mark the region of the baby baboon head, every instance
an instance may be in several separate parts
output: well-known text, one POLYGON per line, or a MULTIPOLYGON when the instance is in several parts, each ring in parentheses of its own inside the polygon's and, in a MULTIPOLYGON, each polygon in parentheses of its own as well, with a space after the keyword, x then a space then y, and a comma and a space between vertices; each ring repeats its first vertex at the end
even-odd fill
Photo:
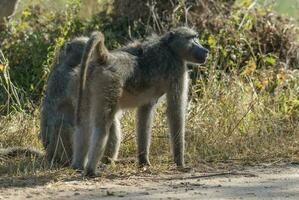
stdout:
POLYGON ((198 33, 195 31, 189 28, 185 27, 179 27, 181 28, 174 29, 174 30, 167 33, 165 35, 162 39, 179 58, 186 61, 201 64, 199 63, 204 63, 208 55, 209 51, 198 43, 198 33))

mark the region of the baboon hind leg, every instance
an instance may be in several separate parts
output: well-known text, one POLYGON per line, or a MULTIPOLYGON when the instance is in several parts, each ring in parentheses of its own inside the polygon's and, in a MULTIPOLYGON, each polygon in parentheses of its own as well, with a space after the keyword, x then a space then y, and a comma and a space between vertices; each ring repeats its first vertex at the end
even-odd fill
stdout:
POLYGON ((82 170, 84 169, 84 164, 88 149, 88 144, 90 137, 90 127, 89 122, 84 120, 85 122, 86 123, 83 122, 80 127, 76 127, 75 133, 74 134, 74 138, 73 142, 74 142, 73 146, 73 150, 72 167, 73 169, 82 170))
POLYGON ((112 162, 117 160, 119 149, 121 141, 121 135, 122 137, 120 123, 118 118, 116 117, 115 117, 110 128, 110 131, 108 140, 106 148, 104 155, 103 159, 102 157, 102 162, 106 164, 110 164, 112 162))
POLYGON ((108 95, 108 92, 102 92, 102 94, 107 94, 106 98, 100 97, 94 97, 91 101, 91 119, 93 119, 92 135, 91 135, 89 144, 88 153, 88 160, 85 169, 85 174, 88 176, 96 176, 96 166, 99 160, 102 160, 107 144, 110 132, 111 127, 115 119, 115 115, 117 110, 117 95, 108 95), (109 96, 109 102, 107 100, 109 96))
POLYGON ((76 125, 75 130, 73 137, 73 148, 72 167, 73 169, 82 170, 84 169, 85 159, 87 154, 91 132, 90 115, 90 106, 89 99, 83 96, 82 99, 83 99, 85 103, 82 103, 81 111, 80 115, 81 121, 80 119, 76 125))
POLYGON ((150 104, 144 105, 138 108, 137 115, 137 135, 138 155, 138 162, 140 166, 149 166, 150 164, 149 157, 149 153, 151 137, 151 129, 153 118, 153 109, 154 105, 155 104, 151 103, 150 104))

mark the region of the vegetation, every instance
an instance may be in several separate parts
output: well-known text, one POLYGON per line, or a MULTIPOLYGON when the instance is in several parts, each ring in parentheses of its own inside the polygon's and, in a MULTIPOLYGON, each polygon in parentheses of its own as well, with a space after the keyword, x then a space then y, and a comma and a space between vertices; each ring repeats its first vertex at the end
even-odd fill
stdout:
MULTIPOLYGON (((222 163, 249 164, 285 162, 299 162, 299 76, 298 72, 299 64, 298 26, 291 20, 276 13, 272 10, 261 6, 250 0, 234 1, 216 0, 197 5, 189 1, 174 1, 164 0, 145 5, 144 1, 136 0, 131 4, 132 0, 120 1, 99 1, 103 10, 89 18, 80 17, 80 0, 67 2, 67 6, 57 12, 42 5, 22 5, 22 10, 14 20, 7 24, 7 31, 0 32, 1 49, 0 60, 0 110, 1 114, 0 125, 0 147, 21 146, 41 147, 38 137, 39 127, 39 108, 52 62, 61 45, 70 38, 81 35, 88 35, 93 30, 99 30, 104 33, 108 48, 116 48, 133 39, 143 38, 152 32, 162 33, 172 27, 187 24, 200 31, 200 41, 212 51, 207 63, 200 67, 192 67, 192 83, 188 107, 186 140, 187 162, 192 166, 198 166, 204 163, 217 164, 222 163)), ((172 162, 169 152, 169 141, 165 116, 165 107, 163 103, 157 110, 153 131, 153 140, 151 155, 154 166, 162 167, 172 162)), ((0 175, 23 175, 39 173, 51 167, 41 160, 0 158, 0 175)), ((135 156, 134 112, 126 112, 122 121, 124 135, 120 157, 125 158, 135 156)))

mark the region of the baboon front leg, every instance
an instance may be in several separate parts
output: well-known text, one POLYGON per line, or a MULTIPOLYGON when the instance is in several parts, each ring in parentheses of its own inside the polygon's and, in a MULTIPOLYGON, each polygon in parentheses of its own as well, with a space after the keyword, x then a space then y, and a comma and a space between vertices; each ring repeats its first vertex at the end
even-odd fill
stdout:
POLYGON ((149 154, 151 135, 151 129, 153 118, 153 108, 155 104, 154 103, 150 103, 142 106, 138 108, 137 115, 137 135, 138 155, 138 161, 140 166, 150 165, 149 158, 149 154))
POLYGON ((115 117, 110 128, 110 131, 108 140, 106 148, 102 162, 106 164, 109 164, 117 159, 120 145, 121 141, 121 129, 119 119, 116 117, 115 117))
POLYGON ((186 77, 182 80, 178 81, 172 85, 169 89, 167 93, 167 105, 168 103, 167 113, 169 125, 172 144, 172 148, 174 157, 174 160, 178 167, 184 167, 184 147, 185 125, 185 109, 187 98, 187 77, 186 77))

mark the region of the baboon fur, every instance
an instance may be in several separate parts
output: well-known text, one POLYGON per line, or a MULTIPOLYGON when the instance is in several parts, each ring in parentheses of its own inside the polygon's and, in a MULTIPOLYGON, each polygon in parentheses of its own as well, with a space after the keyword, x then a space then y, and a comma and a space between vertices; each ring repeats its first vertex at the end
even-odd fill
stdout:
POLYGON ((74 38, 71 42, 67 42, 60 51, 58 56, 55 61, 47 83, 46 93, 41 108, 41 125, 40 123, 41 130, 40 134, 43 145, 46 151, 46 156, 49 161, 65 165, 69 165, 72 157, 72 136, 74 131, 75 121, 75 109, 77 102, 77 90, 79 79, 79 66, 84 49, 88 39, 87 37, 74 38))
POLYGON ((120 132, 119 121, 117 114, 121 109, 138 108, 137 115, 137 137, 139 165, 150 165, 148 156, 149 152, 151 127, 153 115, 153 110, 158 100, 162 95, 166 94, 167 104, 167 113, 174 157, 175 162, 179 168, 184 167, 184 158, 185 110, 187 98, 188 86, 188 71, 186 65, 186 61, 197 63, 204 63, 209 52, 199 44, 197 40, 197 33, 193 30, 185 27, 181 27, 167 33, 160 37, 150 39, 146 42, 142 43, 139 49, 142 53, 137 57, 123 50, 116 50, 109 52, 104 45, 104 36, 98 32, 93 33, 86 46, 81 63, 80 84, 79 91, 78 104, 76 116, 76 129, 74 137, 74 151, 72 163, 72 167, 79 170, 85 169, 86 176, 94 176, 97 162, 103 157, 107 144, 113 156, 117 155, 120 141, 120 132))

